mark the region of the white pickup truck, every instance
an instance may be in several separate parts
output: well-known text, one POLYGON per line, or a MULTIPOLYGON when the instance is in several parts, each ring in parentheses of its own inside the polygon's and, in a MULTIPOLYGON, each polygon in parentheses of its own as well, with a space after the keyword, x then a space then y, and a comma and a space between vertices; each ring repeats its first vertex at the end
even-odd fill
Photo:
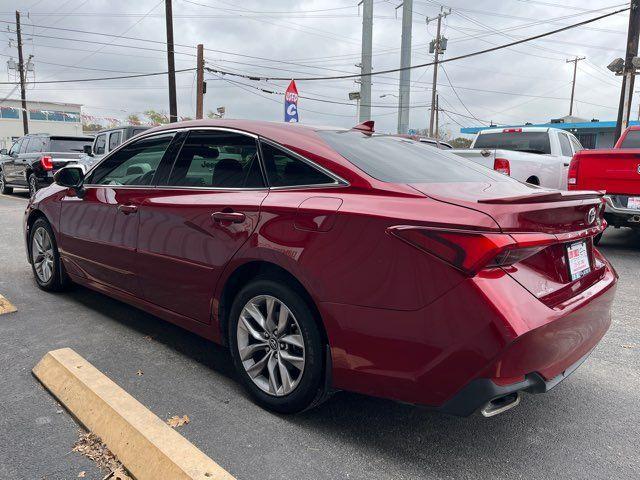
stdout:
POLYGON ((529 127, 515 128, 510 127, 488 129, 479 131, 469 149, 453 149, 448 151, 461 156, 474 162, 495 170, 521 181, 545 187, 566 190, 568 169, 573 154, 583 149, 582 145, 574 135, 561 129, 540 127, 529 127))

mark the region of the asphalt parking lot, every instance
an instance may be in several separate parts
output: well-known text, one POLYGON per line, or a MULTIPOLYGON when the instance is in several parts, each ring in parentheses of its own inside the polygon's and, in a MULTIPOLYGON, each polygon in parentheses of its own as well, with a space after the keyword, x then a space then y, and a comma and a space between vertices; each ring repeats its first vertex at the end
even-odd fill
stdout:
POLYGON ((24 253, 21 224, 27 196, 20 193, 0 197, 0 292, 17 307, 18 312, 0 316, 0 366, 3 376, 0 391, 0 479, 73 479, 83 470, 87 479, 101 479, 105 476, 88 460, 70 451, 77 437, 78 425, 33 378, 30 370, 47 351, 70 346, 163 419, 176 415, 188 415, 192 421, 178 431, 238 479, 407 479, 546 478, 599 479, 640 477, 640 324, 640 237, 629 230, 609 230, 600 246, 621 275, 611 329, 590 358, 565 382, 546 395, 525 396, 519 407, 489 420, 478 415, 468 418, 449 417, 412 406, 341 392, 315 410, 288 418, 265 412, 251 402, 234 380, 231 363, 226 350, 129 306, 80 287, 63 294, 48 294, 37 289, 24 253))

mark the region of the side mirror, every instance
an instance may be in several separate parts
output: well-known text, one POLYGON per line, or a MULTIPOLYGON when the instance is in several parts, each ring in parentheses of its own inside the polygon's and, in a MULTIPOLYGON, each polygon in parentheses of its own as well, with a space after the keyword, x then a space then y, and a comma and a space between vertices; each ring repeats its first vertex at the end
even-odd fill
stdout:
POLYGON ((1 149, 0 150, 0 155, 6 155, 8 154, 8 150, 5 148, 1 149))
POLYGON ((57 171, 54 175, 54 180, 56 184, 65 187, 75 189, 78 196, 82 196, 83 188, 83 184, 85 176, 85 168, 81 165, 70 165, 72 166, 67 166, 57 171))
POLYGON ((92 147, 92 145, 84 145, 83 148, 83 152, 87 155, 89 156, 93 156, 92 147))

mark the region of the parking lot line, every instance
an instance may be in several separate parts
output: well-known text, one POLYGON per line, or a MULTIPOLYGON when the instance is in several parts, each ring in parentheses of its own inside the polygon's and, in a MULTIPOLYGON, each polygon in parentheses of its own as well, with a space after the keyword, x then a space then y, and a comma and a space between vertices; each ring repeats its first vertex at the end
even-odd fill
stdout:
POLYGON ((33 369, 33 374, 79 422, 99 437, 137 480, 168 478, 184 480, 235 480, 231 475, 105 375, 69 347, 48 352, 33 369))
POLYGON ((0 315, 15 312, 17 311, 17 308, 2 295, 0 293, 0 315))

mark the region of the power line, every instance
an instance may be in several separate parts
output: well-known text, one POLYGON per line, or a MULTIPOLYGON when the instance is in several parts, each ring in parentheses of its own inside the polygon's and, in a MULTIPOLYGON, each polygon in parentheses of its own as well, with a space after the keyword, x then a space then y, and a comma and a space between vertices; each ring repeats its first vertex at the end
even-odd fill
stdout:
MULTIPOLYGON (((508 43, 482 50, 440 60, 439 63, 445 63, 468 58, 503 49, 572 29, 584 25, 627 11, 629 7, 624 8, 557 29, 508 43)), ((311 81, 359 78, 366 74, 355 74, 339 76, 305 77, 293 78, 297 81, 311 81)), ((372 76, 426 67, 434 64, 434 62, 430 62, 407 67, 373 71, 365 76, 372 76)), ((268 80, 280 80, 284 81, 292 79, 285 77, 264 77, 247 75, 243 77, 253 80, 265 79, 268 80)), ((226 74, 231 74, 231 73, 217 70, 213 73, 226 74)))
POLYGON ((464 103, 457 92, 453 85, 447 72, 443 65, 442 67, 441 65, 442 70, 445 75, 446 79, 458 100, 465 110, 476 120, 481 122, 481 120, 476 117, 468 108, 464 103))
MULTIPOLYGON (((67 83, 86 82, 99 81, 121 79, 137 78, 155 76, 163 75, 167 75, 169 73, 165 71, 166 72, 158 72, 143 74, 120 76, 93 78, 74 79, 58 80, 37 81, 27 82, 30 84, 46 84, 67 83)), ((196 68, 189 68, 185 69, 176 70, 176 73, 181 72, 194 71, 196 68)), ((16 82, 0 82, 0 85, 12 85, 16 82)))

